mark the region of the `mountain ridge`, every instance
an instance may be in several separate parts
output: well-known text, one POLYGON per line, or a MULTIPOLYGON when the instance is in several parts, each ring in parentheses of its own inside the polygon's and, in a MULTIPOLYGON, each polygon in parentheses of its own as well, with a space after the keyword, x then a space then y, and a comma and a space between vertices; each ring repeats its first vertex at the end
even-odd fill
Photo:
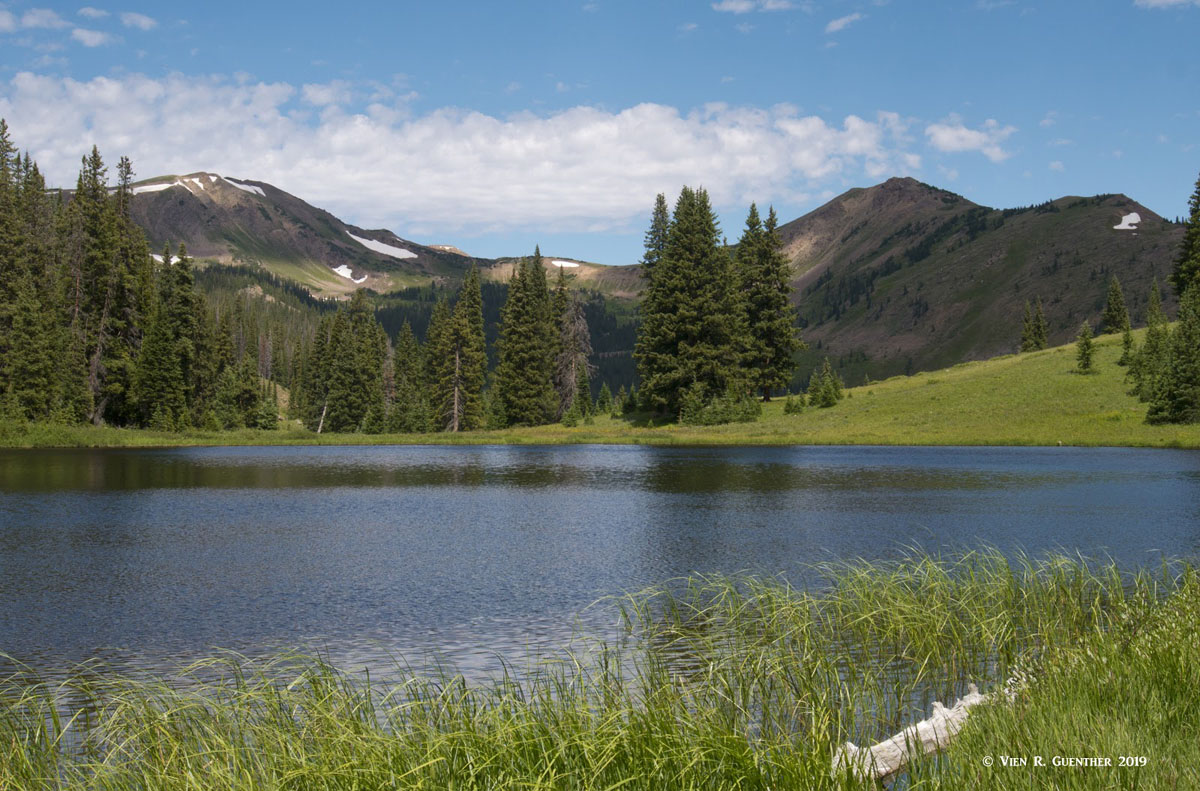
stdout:
MULTIPOLYGON (((1066 196, 1032 206, 998 210, 911 178, 893 178, 873 186, 852 188, 812 211, 778 227, 783 248, 793 267, 794 299, 810 349, 801 358, 797 384, 827 355, 849 381, 935 368, 1016 351, 1024 301, 1043 300, 1054 344, 1068 341, 1084 319, 1097 323, 1110 276, 1119 276, 1135 322, 1143 321, 1150 283, 1155 276, 1165 286, 1183 230, 1126 195, 1066 196), (1136 224, 1124 224, 1131 214, 1139 215, 1136 224)), ((342 296, 362 286, 382 293, 413 286, 454 286, 474 263, 486 280, 506 282, 520 257, 479 258, 447 245, 422 245, 384 229, 362 229, 263 181, 200 172, 147 179, 134 184, 133 216, 155 246, 184 240, 194 258, 258 265, 324 296, 342 296)), ((565 268, 575 285, 599 291, 609 297, 635 301, 642 287, 639 266, 602 266, 566 256, 544 256, 548 273, 565 268)), ((1164 292, 1170 310, 1173 296, 1164 292)))

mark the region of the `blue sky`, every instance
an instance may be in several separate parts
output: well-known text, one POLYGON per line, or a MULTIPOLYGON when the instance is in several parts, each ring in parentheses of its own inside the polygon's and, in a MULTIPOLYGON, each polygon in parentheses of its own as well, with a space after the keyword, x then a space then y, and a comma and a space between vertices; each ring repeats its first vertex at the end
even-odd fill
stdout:
POLYGON ((485 256, 524 254, 538 241, 545 253, 615 264, 636 262, 654 195, 690 184, 708 188, 730 239, 738 235, 749 201, 775 205, 784 221, 799 216, 849 188, 907 174, 994 207, 1024 205, 1063 195, 1124 192, 1163 216, 1183 215, 1200 166, 1200 0, 1094 0, 1090 2, 856 0, 739 0, 651 2, 581 1, 551 3, 438 2, 367 4, 209 2, 137 4, 0 3, 0 109, 18 146, 29 149, 53 183, 72 184, 80 156, 95 142, 109 161, 128 154, 140 177, 205 170, 272 183, 363 227, 383 227, 422 243, 448 243, 485 256))

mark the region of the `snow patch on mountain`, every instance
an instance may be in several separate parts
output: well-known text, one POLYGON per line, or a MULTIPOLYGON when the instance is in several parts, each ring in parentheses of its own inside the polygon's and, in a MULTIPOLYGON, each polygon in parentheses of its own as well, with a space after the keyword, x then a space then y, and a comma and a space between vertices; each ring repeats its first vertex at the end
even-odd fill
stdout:
POLYGON ((233 187, 243 191, 265 197, 264 191, 258 186, 247 184, 243 184, 228 178, 223 179, 233 187))
POLYGON ((168 189, 175 186, 182 186, 181 182, 172 182, 168 183, 162 183, 136 186, 132 187, 131 192, 135 195, 145 193, 157 192, 168 189))
POLYGON ((399 259, 416 258, 416 254, 406 249, 387 244, 370 239, 357 236, 347 231, 348 236, 366 248, 384 255, 399 259))
POLYGON ((1123 216, 1120 224, 1113 226, 1114 229, 1119 230, 1137 230, 1137 224, 1142 221, 1140 216, 1136 211, 1123 216))
POLYGON ((578 263, 569 261, 561 260, 552 260, 551 263, 555 266, 561 268, 575 268, 580 267, 578 263))
POLYGON ((347 265, 344 264, 332 269, 332 271, 344 278, 348 279, 357 284, 361 284, 367 280, 367 276, 365 275, 360 278, 354 278, 352 269, 347 265))

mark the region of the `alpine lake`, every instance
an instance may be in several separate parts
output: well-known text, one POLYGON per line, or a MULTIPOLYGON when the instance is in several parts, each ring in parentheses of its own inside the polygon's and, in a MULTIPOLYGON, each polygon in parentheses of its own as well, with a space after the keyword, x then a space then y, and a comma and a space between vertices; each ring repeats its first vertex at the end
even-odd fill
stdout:
POLYGON ((612 597, 688 575, 743 572, 784 578, 797 586, 819 585, 821 563, 853 558, 890 559, 909 551, 952 554, 987 546, 1009 554, 1057 551, 1116 561, 1124 568, 1152 567, 1200 552, 1200 451, 1134 449, 906 447, 670 448, 628 446, 324 447, 0 451, 0 654, 51 673, 94 659, 119 668, 157 673, 222 649, 256 657, 294 650, 316 653, 347 670, 440 662, 472 677, 567 644, 581 630, 601 634, 616 627, 612 597))

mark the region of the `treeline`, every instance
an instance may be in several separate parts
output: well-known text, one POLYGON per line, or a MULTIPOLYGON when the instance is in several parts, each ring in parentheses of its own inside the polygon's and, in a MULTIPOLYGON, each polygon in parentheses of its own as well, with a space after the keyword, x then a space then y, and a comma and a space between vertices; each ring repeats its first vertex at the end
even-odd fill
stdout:
MULTIPOLYGON (((561 269, 553 290, 549 287, 539 250, 520 262, 508 285, 498 321, 495 347, 496 365, 489 376, 482 287, 478 270, 473 266, 452 300, 442 295, 433 306, 423 344, 406 319, 391 344, 364 291, 358 291, 346 305, 321 320, 314 337, 301 356, 290 412, 313 431, 396 433, 469 430, 546 424, 571 415, 589 415, 595 410, 590 383, 595 370, 583 295, 569 288, 561 269)), ((613 398, 605 385, 599 401, 612 407, 613 398)))
POLYGON ((124 157, 118 163, 116 189, 109 189, 107 168, 95 147, 83 160, 74 192, 49 192, 37 165, 11 143, 6 123, 0 119, 0 416, 9 419, 154 427, 173 430, 194 426, 223 427, 276 424, 263 404, 274 404, 273 392, 258 375, 258 339, 249 342, 236 331, 234 314, 216 315, 198 291, 186 250, 164 250, 156 264, 143 234, 130 215, 132 164, 124 157))

